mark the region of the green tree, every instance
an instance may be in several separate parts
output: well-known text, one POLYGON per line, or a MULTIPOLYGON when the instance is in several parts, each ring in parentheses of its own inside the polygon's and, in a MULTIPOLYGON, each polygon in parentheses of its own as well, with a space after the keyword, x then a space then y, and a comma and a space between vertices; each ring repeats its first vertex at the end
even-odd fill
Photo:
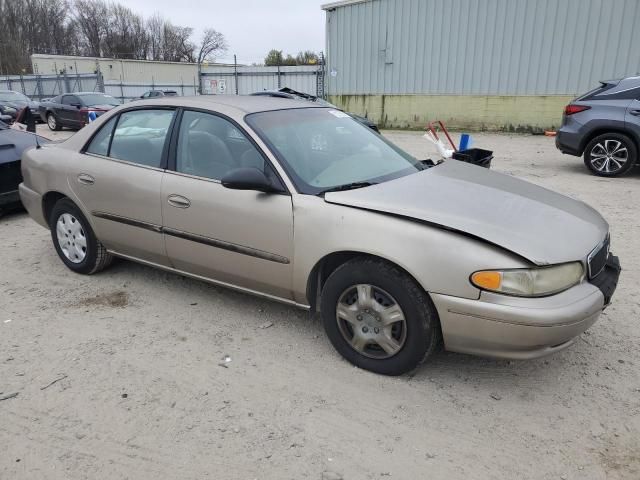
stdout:
POLYGON ((319 63, 319 58, 317 54, 312 51, 306 50, 308 51, 302 51, 297 54, 296 59, 296 65, 315 65, 319 63))
POLYGON ((264 60, 264 66, 273 66, 282 65, 283 59, 283 54, 282 50, 271 49, 268 53, 264 60))

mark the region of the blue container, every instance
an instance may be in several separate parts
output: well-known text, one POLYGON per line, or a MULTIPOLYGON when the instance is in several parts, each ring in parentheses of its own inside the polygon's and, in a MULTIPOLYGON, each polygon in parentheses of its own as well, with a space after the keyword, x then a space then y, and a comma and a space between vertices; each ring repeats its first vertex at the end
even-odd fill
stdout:
POLYGON ((465 133, 461 134, 461 135, 459 147, 458 151, 463 151, 469 149, 470 145, 471 138, 469 134, 463 134, 465 133))

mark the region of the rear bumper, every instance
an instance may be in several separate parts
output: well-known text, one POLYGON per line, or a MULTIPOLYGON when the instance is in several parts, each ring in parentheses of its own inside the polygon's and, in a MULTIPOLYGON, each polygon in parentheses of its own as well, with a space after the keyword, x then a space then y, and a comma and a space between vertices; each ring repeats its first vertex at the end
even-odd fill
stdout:
POLYGON ((562 152, 562 153, 577 156, 582 155, 581 146, 583 135, 580 133, 566 129, 564 125, 557 133, 555 140, 556 148, 562 152))
POLYGON ((473 300, 437 294, 431 295, 439 313, 446 350, 493 357, 515 359, 529 359, 541 357, 561 350, 572 344, 578 336, 590 327, 597 319, 605 305, 605 297, 599 288, 586 281, 566 291, 549 297, 539 298, 525 298, 511 297, 483 292, 479 300, 473 300))
POLYGON ((23 205, 31 217, 39 224, 48 229, 48 223, 44 217, 42 205, 42 196, 38 193, 30 189, 22 183, 19 186, 19 195, 23 205))
POLYGON ((587 128, 577 120, 575 115, 569 116, 564 115, 561 127, 558 130, 555 139, 555 146, 563 153, 576 156, 582 156, 583 143, 587 133, 587 128))

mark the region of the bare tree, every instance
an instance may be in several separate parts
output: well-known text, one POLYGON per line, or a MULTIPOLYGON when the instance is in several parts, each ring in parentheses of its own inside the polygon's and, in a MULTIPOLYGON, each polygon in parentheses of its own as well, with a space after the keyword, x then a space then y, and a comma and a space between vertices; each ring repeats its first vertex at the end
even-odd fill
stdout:
POLYGON ((79 30, 82 34, 83 54, 97 57, 101 56, 104 39, 108 27, 106 21, 108 14, 108 5, 102 0, 75 0, 74 7, 74 17, 79 30))
POLYGON ((120 4, 110 4, 108 8, 108 14, 107 23, 109 27, 104 36, 102 55, 109 57, 135 59, 146 58, 148 49, 148 39, 143 19, 140 15, 136 14, 130 9, 120 4))
POLYGON ((199 46, 192 41, 193 29, 174 25, 158 13, 146 20, 128 7, 110 0, 0 0, 0 73, 7 75, 31 71, 30 55, 34 53, 45 53, 65 55, 106 56, 122 58, 196 62, 200 65, 203 61, 213 59, 227 49, 224 35, 212 29, 206 30, 199 46))
MULTIPOLYGON (((201 78, 202 62, 211 60, 211 61, 215 60, 215 57, 225 52, 228 47, 223 34, 213 29, 206 29, 204 32, 198 53, 197 59, 198 73, 198 78, 201 78)), ((202 92, 202 86, 200 81, 198 90, 201 95, 202 92)))
POLYGON ((197 56, 198 65, 205 61, 212 61, 221 54, 227 51, 228 47, 224 35, 214 29, 205 29, 197 56))

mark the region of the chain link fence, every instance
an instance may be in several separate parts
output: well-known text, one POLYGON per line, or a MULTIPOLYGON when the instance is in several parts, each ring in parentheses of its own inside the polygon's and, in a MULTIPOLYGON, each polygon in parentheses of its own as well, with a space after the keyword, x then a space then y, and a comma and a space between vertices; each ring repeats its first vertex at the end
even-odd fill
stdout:
POLYGON ((0 90, 10 90, 20 92, 34 100, 41 100, 59 95, 64 93, 81 92, 89 92, 104 91, 101 74, 78 74, 72 75, 56 74, 38 75, 22 75, 4 76, 0 77, 0 90))
MULTIPOLYGON (((110 95, 125 103, 140 97, 144 93, 150 90, 172 90, 181 96, 197 95, 199 90, 196 77, 192 83, 156 83, 152 78, 150 82, 146 83, 109 80, 105 81, 101 73, 69 74, 64 71, 58 74, 45 74, 0 76, 0 90, 11 90, 20 92, 34 100, 42 100, 66 93, 85 92, 102 92, 110 95)), ((324 98, 324 69, 322 65, 316 66, 215 66, 207 67, 200 75, 200 87, 203 94, 250 94, 258 91, 273 90, 283 87, 288 87, 298 91, 324 98)))

